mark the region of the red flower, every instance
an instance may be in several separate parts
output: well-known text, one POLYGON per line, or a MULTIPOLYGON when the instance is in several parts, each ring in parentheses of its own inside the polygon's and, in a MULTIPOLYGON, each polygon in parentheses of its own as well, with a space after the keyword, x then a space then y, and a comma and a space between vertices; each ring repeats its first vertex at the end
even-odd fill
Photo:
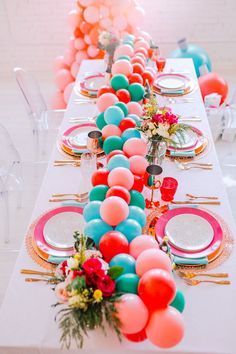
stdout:
POLYGON ((84 274, 84 272, 80 270, 71 270, 69 273, 72 280, 79 276, 85 275, 84 274))
POLYGON ((105 275, 102 279, 98 280, 97 284, 97 288, 101 290, 103 294, 103 297, 107 297, 111 296, 114 292, 115 290, 115 282, 109 275, 105 275))
POLYGON ((87 260, 83 263, 82 269, 83 268, 85 272, 86 273, 90 273, 94 271, 94 270, 98 270, 102 268, 102 263, 96 258, 91 258, 87 260))
POLYGON ((67 260, 66 260, 62 262, 59 269, 60 269, 64 276, 66 276, 66 269, 68 265, 67 262, 67 260))
POLYGON ((88 273, 86 273, 86 281, 87 285, 96 287, 97 289, 97 285, 99 281, 104 278, 105 274, 105 271, 102 269, 96 269, 88 273))

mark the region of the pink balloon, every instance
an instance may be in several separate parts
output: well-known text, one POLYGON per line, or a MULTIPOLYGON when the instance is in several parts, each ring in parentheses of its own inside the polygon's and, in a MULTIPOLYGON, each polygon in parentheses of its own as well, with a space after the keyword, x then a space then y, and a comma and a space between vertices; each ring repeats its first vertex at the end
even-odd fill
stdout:
POLYGON ((91 45, 92 43, 92 41, 89 35, 87 34, 84 35, 84 40, 87 45, 91 45))
POLYGON ((123 146, 123 150, 128 157, 134 156, 135 155, 146 156, 147 152, 147 144, 144 140, 137 138, 131 138, 126 141, 123 146))
POLYGON ((108 183, 109 187, 116 186, 122 186, 129 190, 132 188, 134 181, 134 177, 131 171, 126 168, 120 167, 116 167, 118 168, 115 168, 109 173, 108 178, 108 183))
POLYGON ((149 321, 146 328, 146 334, 148 339, 155 345, 161 348, 169 348, 173 347, 179 343, 182 339, 184 335, 184 322, 181 314, 173 307, 170 306, 165 309, 156 311, 151 314, 149 321))
POLYGON ((84 7, 85 7, 89 6, 93 4, 95 0, 78 0, 79 4, 84 7))
POLYGON ((135 42, 134 49, 135 47, 135 50, 139 48, 143 48, 148 50, 150 47, 149 43, 147 41, 143 40, 138 40, 140 41, 135 42))
POLYGON ((125 200, 117 196, 112 196, 107 198, 102 202, 100 210, 100 214, 102 219, 108 224, 112 226, 116 226, 127 218, 129 214, 129 209, 128 205, 125 201, 125 200))
POLYGON ((90 45, 87 50, 87 54, 92 58, 96 57, 99 53, 99 49, 94 45, 90 45))
POLYGON ((109 18, 105 18, 101 19, 99 23, 101 27, 107 30, 110 30, 111 29, 113 24, 111 19, 109 18))
POLYGON ((133 70, 133 68, 130 62, 122 59, 115 62, 112 67, 112 75, 114 76, 116 74, 125 74, 123 75, 128 76, 132 74, 133 70))
POLYGON ((104 18, 108 17, 110 12, 109 13, 109 8, 103 5, 100 5, 100 14, 102 18, 104 18))
POLYGON ((76 54, 76 50, 74 45, 75 41, 75 40, 74 36, 71 36, 69 40, 68 46, 71 52, 73 52, 74 56, 76 54))
POLYGON ((73 81, 73 78, 69 70, 65 69, 58 70, 55 76, 55 80, 56 86, 57 86, 59 90, 64 91, 65 87, 71 82, 73 81))
POLYGON ((104 126, 102 130, 102 137, 104 141, 107 137, 112 136, 121 136, 122 133, 119 127, 115 125, 111 124, 104 126))
POLYGON ((144 251, 148 249, 159 249, 159 246, 155 238, 149 235, 140 235, 132 240, 129 246, 129 254, 133 256, 136 260, 140 254, 144 251))
POLYGON ((69 84, 68 84, 65 89, 63 94, 64 100, 67 104, 68 104, 72 91, 74 86, 74 82, 73 82, 69 84))
POLYGON ((75 57, 74 52, 68 49, 67 51, 66 49, 64 56, 64 60, 67 66, 68 64, 69 68, 75 59, 75 57))
POLYGON ((125 29, 127 25, 127 21, 126 18, 122 15, 114 17, 113 22, 113 24, 114 28, 120 31, 124 30, 125 29))
POLYGON ((141 105, 137 102, 132 101, 127 104, 128 109, 128 113, 131 114, 135 114, 139 116, 140 118, 143 114, 143 111, 141 105))
POLYGON ((135 155, 131 157, 130 156, 129 162, 130 160, 130 169, 133 174, 137 175, 142 176, 145 174, 148 163, 146 159, 143 156, 135 155))
POLYGON ((116 95, 111 93, 104 93, 98 98, 97 102, 97 106, 100 112, 102 112, 106 110, 109 107, 113 105, 116 105, 114 104, 119 102, 119 101, 116 95))
POLYGON ((73 29, 79 26, 79 24, 81 20, 81 15, 80 11, 76 10, 71 10, 68 14, 68 21, 71 28, 73 29))
POLYGON ((151 35, 147 32, 143 31, 140 31, 139 33, 142 38, 149 43, 150 43, 151 39, 151 35))
POLYGON ((147 249, 142 252, 138 257, 136 261, 136 272, 140 277, 149 270, 154 269, 161 269, 171 273, 172 270, 172 266, 171 261, 167 254, 162 251, 158 249, 147 249))
POLYGON ((64 57, 62 56, 57 56, 54 61, 54 68, 55 72, 56 72, 61 69, 68 69, 68 67, 65 63, 64 61, 64 57))
POLYGON ((132 8, 132 12, 131 10, 128 14, 128 23, 133 27, 138 27, 142 26, 144 19, 145 15, 145 11, 140 7, 137 6, 137 7, 132 8))
POLYGON ((91 6, 87 7, 84 11, 83 16, 86 22, 87 21, 89 23, 93 24, 97 22, 98 22, 100 16, 99 9, 96 7, 94 6, 91 6))
POLYGON ((82 51, 78 51, 75 57, 77 62, 78 62, 80 65, 82 61, 88 59, 88 56, 86 51, 84 50, 80 50, 82 51))
POLYGON ((63 93, 61 91, 57 91, 54 95, 51 100, 51 109, 64 109, 66 108, 66 104, 64 100, 63 93))
POLYGON ((84 49, 86 45, 83 39, 81 38, 76 38, 74 42, 74 45, 75 49, 80 50, 84 49))
POLYGON ((114 59, 116 60, 121 56, 126 55, 132 57, 134 55, 134 51, 132 47, 129 45, 124 44, 119 46, 118 46, 115 51, 114 55, 114 59))
POLYGON ((123 295, 119 298, 119 302, 116 302, 115 307, 116 305, 117 315, 120 320, 121 324, 121 330, 123 333, 130 334, 136 333, 140 331, 145 327, 148 320, 148 315, 149 317, 148 311, 146 307, 140 297, 135 294, 130 294, 128 293, 123 295))
POLYGON ((73 78, 76 78, 79 71, 79 68, 80 66, 76 61, 72 63, 70 71, 71 71, 71 76, 72 74, 73 78))

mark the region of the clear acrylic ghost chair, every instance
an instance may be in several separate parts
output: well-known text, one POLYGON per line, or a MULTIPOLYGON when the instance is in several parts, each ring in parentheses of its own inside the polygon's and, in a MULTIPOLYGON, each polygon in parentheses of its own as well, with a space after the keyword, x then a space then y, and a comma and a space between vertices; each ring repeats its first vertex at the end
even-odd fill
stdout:
POLYGON ((13 143, 9 134, 5 127, 0 124, 0 141, 1 145, 0 154, 0 209, 1 207, 0 218, 1 226, 4 242, 5 244, 9 243, 10 239, 10 220, 9 201, 9 197, 10 193, 15 192, 16 202, 14 205, 21 206, 22 190, 22 168, 21 159, 19 154, 13 143))
POLYGON ((65 110, 52 110, 48 109, 44 98, 42 94, 38 83, 32 75, 28 72, 22 68, 16 67, 14 70, 15 78, 18 85, 23 98, 27 113, 30 119, 33 134, 35 138, 36 157, 39 161, 41 154, 45 154, 45 147, 47 144, 47 137, 49 130, 57 130, 59 127, 63 118, 65 110))

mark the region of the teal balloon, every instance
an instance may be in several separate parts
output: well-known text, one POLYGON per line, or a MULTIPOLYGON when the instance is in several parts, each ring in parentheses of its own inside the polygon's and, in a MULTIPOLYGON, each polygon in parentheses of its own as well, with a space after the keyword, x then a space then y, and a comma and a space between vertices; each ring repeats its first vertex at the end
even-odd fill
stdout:
POLYGON ((97 219, 101 218, 100 215, 100 209, 102 202, 100 201, 93 201, 89 203, 88 203, 85 207, 83 211, 83 215, 86 222, 88 222, 94 219, 97 219))
POLYGON ((128 89, 129 85, 129 83, 128 79, 125 75, 121 74, 117 74, 113 76, 110 83, 111 87, 116 91, 120 89, 128 89))
POLYGON ((132 83, 134 84, 129 85, 128 90, 131 96, 131 101, 139 101, 143 99, 145 93, 145 89, 144 88, 141 84, 137 83, 132 83))
POLYGON ((120 232, 124 234, 130 243, 134 238, 141 235, 142 233, 142 228, 138 222, 136 220, 127 218, 126 220, 116 226, 115 230, 120 232))
POLYGON ((141 136, 140 132, 136 129, 132 128, 129 128, 125 130, 121 136, 121 137, 124 142, 131 138, 141 138, 141 136))
POLYGON ((176 294, 174 299, 170 305, 171 306, 175 308, 180 312, 182 313, 185 307, 185 299, 183 293, 179 290, 177 290, 176 294))
POLYGON ((97 116, 96 120, 96 124, 99 129, 102 130, 103 127, 107 125, 107 124, 104 119, 104 112, 102 112, 97 116))
POLYGON ((125 117, 128 115, 128 108, 126 104, 122 102, 119 102, 114 105, 122 109, 123 112, 125 117))
POLYGON ((90 221, 85 225, 84 232, 85 236, 87 236, 91 238, 95 243, 97 247, 99 246, 99 242, 102 236, 106 233, 112 230, 113 230, 113 228, 102 220, 100 219, 94 219, 90 221))
POLYGON ((122 59, 130 61, 132 59, 127 55, 123 55, 121 56, 116 60, 121 60, 122 59))
POLYGON ((125 156, 121 155, 114 155, 109 161, 107 167, 109 171, 110 171, 117 167, 123 167, 129 169, 130 169, 130 163, 129 159, 125 156))
POLYGON ((123 146, 123 142, 124 143, 121 137, 115 136, 110 136, 105 140, 103 145, 103 149, 106 155, 110 153, 111 151, 116 150, 122 150, 123 146))
POLYGON ((126 34, 123 39, 123 41, 127 41, 126 40, 134 42, 135 37, 131 34, 126 34))
POLYGON ((130 45, 133 49, 134 45, 133 41, 127 40, 122 42, 124 43, 122 44, 130 45))
POLYGON ((191 58, 193 61, 197 76, 198 77, 200 76, 200 72, 199 70, 200 66, 205 65, 206 65, 210 73, 212 70, 212 66, 211 61, 208 55, 205 50, 193 44, 187 44, 187 47, 183 49, 179 48, 172 52, 170 55, 171 58, 191 58))
POLYGON ((138 115, 134 114, 129 114, 128 117, 132 118, 136 123, 137 126, 140 127, 142 123, 142 121, 138 115))
POLYGON ((116 291, 119 292, 126 293, 130 293, 137 294, 138 292, 138 286, 140 278, 139 277, 137 274, 129 273, 128 273, 121 275, 116 281, 116 291))
POLYGON ((123 110, 119 107, 115 106, 109 106, 105 111, 104 115, 104 119, 107 124, 111 124, 116 125, 118 126, 123 118, 124 118, 124 114, 123 110))
POLYGON ((142 194, 139 192, 135 190, 131 190, 130 193, 131 199, 129 204, 132 205, 140 207, 140 208, 145 209, 145 200, 142 194))
POLYGON ((123 270, 122 275, 128 273, 136 273, 135 269, 135 265, 136 263, 134 258, 128 254, 120 253, 112 258, 109 264, 110 267, 115 266, 119 266, 123 268, 123 270))
POLYGON ((144 225, 145 227, 146 221, 146 215, 143 209, 137 206, 132 205, 130 206, 129 207, 129 213, 128 217, 129 219, 133 219, 137 221, 143 229, 144 225))
POLYGON ((102 201, 106 198, 106 194, 109 189, 110 188, 106 185, 98 185, 94 187, 93 187, 90 192, 89 195, 89 200, 92 201, 102 201))

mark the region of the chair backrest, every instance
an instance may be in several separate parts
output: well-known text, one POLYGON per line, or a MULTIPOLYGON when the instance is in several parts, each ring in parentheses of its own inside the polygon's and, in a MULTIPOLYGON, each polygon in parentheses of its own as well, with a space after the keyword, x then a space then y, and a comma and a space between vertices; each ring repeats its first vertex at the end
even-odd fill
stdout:
POLYGON ((42 112, 47 110, 47 106, 42 94, 38 83, 35 79, 30 73, 23 69, 18 67, 17 66, 14 70, 15 78, 18 85, 21 93, 24 99, 24 104, 25 104, 28 115, 33 115, 36 119, 40 119, 42 112))

